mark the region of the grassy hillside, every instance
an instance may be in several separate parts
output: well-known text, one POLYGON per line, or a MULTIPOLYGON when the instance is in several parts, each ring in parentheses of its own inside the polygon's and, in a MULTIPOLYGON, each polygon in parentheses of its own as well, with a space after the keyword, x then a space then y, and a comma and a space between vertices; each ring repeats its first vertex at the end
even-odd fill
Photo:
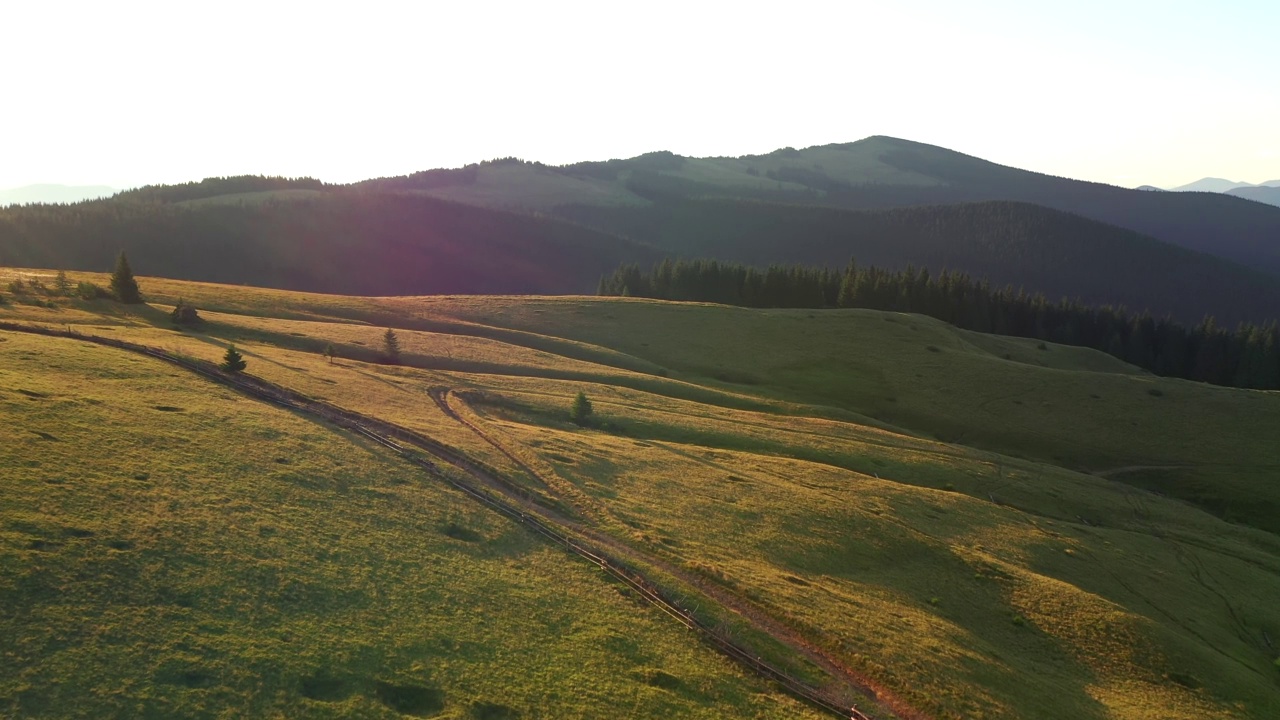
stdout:
POLYGON ((625 707, 628 717, 817 717, 694 642, 659 614, 625 597, 588 567, 363 442, 189 376, 156 361, 65 340, 0 333, 0 584, 0 713, 8 717, 444 716, 458 718, 603 717, 625 707))
MULTIPOLYGON (((1095 352, 961 332, 922 317, 863 311, 764 311, 619 299, 551 298, 351 298, 141 279, 156 307, 124 308, 102 301, 0 306, 0 320, 53 323, 214 359, 230 339, 243 349, 254 375, 436 437, 573 511, 597 531, 700 579, 716 598, 736 597, 736 623, 779 623, 836 662, 864 676, 893 707, 939 718, 1263 718, 1280 713, 1276 595, 1280 590, 1273 428, 1280 426, 1280 396, 1151 378, 1095 352), (209 321, 196 331, 174 332, 164 311, 179 296, 196 303, 209 321), (385 327, 400 328, 405 366, 370 364, 385 327), (585 428, 567 422, 569 400, 581 389, 595 404, 595 421, 585 428), (427 391, 444 387, 451 410, 474 429, 439 411, 427 391), (332 365, 319 353, 329 341, 340 350, 332 365)), ((234 536, 218 565, 199 560, 203 540, 158 545, 147 566, 195 598, 181 618, 237 606, 239 576, 258 578, 255 562, 300 565, 302 601, 260 596, 252 622, 219 615, 171 642, 122 633, 122 645, 172 648, 179 678, 226 678, 236 692, 163 685, 159 668, 132 683, 177 709, 319 707, 287 690, 317 673, 317 656, 340 658, 350 711, 378 708, 379 683, 439 689, 455 717, 479 701, 527 709, 537 700, 490 700, 485 688, 533 686, 518 674, 573 684, 577 644, 556 655, 461 646, 440 654, 401 638, 421 635, 532 647, 563 624, 519 621, 593 593, 591 579, 501 522, 434 490, 371 449, 246 399, 169 378, 174 371, 139 360, 104 361, 108 350, 58 351, 59 376, 42 379, 41 341, 5 332, 0 350, 23 361, 6 366, 3 387, 16 468, 39 452, 76 453, 88 436, 122 449, 138 444, 99 413, 141 415, 149 454, 114 453, 81 471, 116 494, 160 492, 116 511, 74 493, 36 505, 20 492, 4 511, 12 569, 52 552, 89 551, 96 541, 59 528, 86 528, 105 541, 160 508, 202 528, 243 525, 250 547, 234 536), (425 580, 409 569, 381 581, 367 617, 397 616, 402 632, 346 633, 368 621, 351 612, 290 629, 290 655, 282 660, 266 636, 254 636, 255 657, 273 659, 229 674, 253 622, 293 622, 294 604, 329 599, 317 578, 357 578, 385 566, 445 568, 425 580), (470 573, 448 572, 454 549, 493 561, 482 600, 474 599, 470 573), (521 627, 498 638, 456 628, 472 602, 481 602, 492 628, 521 627), (529 662, 468 685, 491 656, 508 661, 529 662), (439 532, 454 520, 486 538, 477 546, 439 532), (361 637, 361 652, 326 655, 350 637, 361 637), (566 602, 538 594, 543 584, 570 588, 566 602), (414 560, 400 559, 399 538, 413 537, 414 560), (259 547, 261 537, 281 537, 285 547, 259 547), (432 607, 428 621, 399 609, 432 607)), ((791 714, 783 700, 752 694, 743 679, 689 681, 677 661, 620 654, 596 661, 621 692, 666 672, 681 678, 686 695, 631 701, 652 714, 791 714)), ((105 651, 53 640, 33 644, 25 662, 45 673, 4 697, 43 688, 75 659, 90 667, 105 651)), ((107 584, 88 584, 72 595, 102 615, 139 605, 107 584)), ((6 617, 18 633, 35 633, 48 621, 23 613, 6 617)), ((596 715, 566 689, 558 715, 596 715)), ((31 608, 44 584, 9 584, 31 608)), ((569 641, 601 637, 594 620, 583 619, 569 641)), ((117 701, 81 694, 78 707, 117 701)), ((125 536, 143 552, 146 534, 125 536)), ((647 615, 623 602, 616 612, 647 615)))

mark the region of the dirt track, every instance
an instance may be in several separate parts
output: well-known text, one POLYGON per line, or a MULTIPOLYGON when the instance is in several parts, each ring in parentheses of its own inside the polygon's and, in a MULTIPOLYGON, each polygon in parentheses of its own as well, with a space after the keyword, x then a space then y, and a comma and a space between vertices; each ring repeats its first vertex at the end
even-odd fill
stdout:
MULTIPOLYGON (((0 323, 0 329, 78 340, 143 354, 178 366, 264 401, 318 418, 387 447, 477 501, 519 523, 594 564, 689 629, 699 632, 702 640, 756 674, 774 682, 794 696, 835 716, 860 720, 895 717, 905 720, 923 720, 927 717, 809 643, 789 627, 744 598, 661 557, 633 547, 612 536, 568 518, 556 510, 533 503, 522 487, 459 451, 426 436, 386 422, 307 397, 286 388, 250 376, 225 373, 212 364, 179 356, 159 349, 104 337, 86 335, 42 326, 0 323), (817 689, 761 659, 757 654, 705 622, 635 566, 655 568, 694 589, 745 620, 750 626, 804 657, 830 675, 831 683, 817 689), (435 464, 420 456, 419 450, 464 472, 474 485, 440 472, 435 464)), ((443 413, 501 451, 526 472, 544 482, 540 475, 474 424, 450 408, 448 389, 433 389, 431 396, 443 413)))

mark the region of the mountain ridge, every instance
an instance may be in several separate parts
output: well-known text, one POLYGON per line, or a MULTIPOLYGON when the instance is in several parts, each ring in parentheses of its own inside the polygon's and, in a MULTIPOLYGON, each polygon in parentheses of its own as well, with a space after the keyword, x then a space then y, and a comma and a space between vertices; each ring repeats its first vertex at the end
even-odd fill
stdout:
POLYGON ((1037 204, 1139 232, 1176 245, 1212 254, 1280 275, 1280 210, 1230 195, 1207 193, 1159 193, 1060 177, 1007 166, 934 145, 885 136, 873 136, 862 140, 737 157, 689 158, 666 152, 647 153, 630 159, 584 162, 556 167, 512 159, 362 182, 359 187, 410 190, 472 204, 556 213, 578 205, 649 205, 672 199, 702 196, 723 196, 854 209, 874 209, 990 201, 1013 201, 1037 204), (571 182, 591 188, 591 193, 535 192, 536 187, 564 186, 571 182), (512 177, 526 165, 537 169, 535 180, 517 182, 512 177))

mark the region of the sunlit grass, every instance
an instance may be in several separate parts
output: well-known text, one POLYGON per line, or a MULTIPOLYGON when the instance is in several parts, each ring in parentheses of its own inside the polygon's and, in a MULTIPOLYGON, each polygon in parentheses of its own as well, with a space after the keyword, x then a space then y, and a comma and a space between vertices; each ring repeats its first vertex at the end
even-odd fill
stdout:
MULTIPOLYGON (((215 360, 232 339, 246 353, 252 373, 331 402, 404 425, 462 449, 549 499, 562 498, 619 537, 740 593, 823 648, 935 716, 951 718, 1236 718, 1280 716, 1279 671, 1265 639, 1280 636, 1280 540, 1273 534, 1225 522, 1192 506, 1077 470, 1121 470, 1116 479, 1195 500, 1218 514, 1268 526, 1280 456, 1272 437, 1280 422, 1280 396, 1153 378, 1093 351, 962 333, 928 318, 866 311, 761 311, 619 299, 563 298, 348 298, 146 279, 142 289, 159 302, 194 301, 212 322, 196 331, 175 332, 163 306, 124 310, 112 304, 57 301, 54 308, 6 304, 0 318, 66 325, 215 360), (504 454, 440 413, 426 391, 451 387, 463 411, 542 476, 528 478, 504 454), (408 367, 372 364, 385 327, 398 327, 408 367), (568 404, 579 389, 590 395, 597 415, 585 430, 567 421, 568 404), (344 352, 331 364, 320 353, 330 341, 344 352)), ((560 582, 550 559, 518 568, 529 587, 560 582)), ((546 598, 531 590, 493 617, 503 627, 546 598)), ((189 432, 218 438, 248 400, 189 432)), ((191 474, 221 473, 217 452, 185 461, 191 474)), ((145 506, 158 517, 194 490, 184 486, 145 506)), ((458 510, 488 538, 501 523, 458 510)), ((497 597, 511 592, 504 564, 490 586, 497 597)), ((113 446, 140 457, 135 440, 118 436, 113 446)), ((377 564, 359 553, 340 559, 368 569, 377 564)), ((398 499, 417 485, 384 482, 398 499)), ((350 492, 332 500, 331 511, 348 506, 350 492)), ((136 373, 119 380, 126 389, 143 382, 136 373)), ((189 448, 165 448, 172 464, 189 448)), ((599 661, 653 666, 625 657, 599 661)), ((380 464, 371 477, 390 477, 380 464)))
POLYGON ((810 712, 763 687, 561 551, 434 483, 408 465, 322 426, 245 398, 154 361, 75 342, 0 332, 0 488, 0 637, 0 707, 7 716, 397 716, 394 710, 468 717, 578 717, 610 717, 621 707, 629 717, 792 717, 810 712), (673 680, 654 686, 655 672, 673 680))

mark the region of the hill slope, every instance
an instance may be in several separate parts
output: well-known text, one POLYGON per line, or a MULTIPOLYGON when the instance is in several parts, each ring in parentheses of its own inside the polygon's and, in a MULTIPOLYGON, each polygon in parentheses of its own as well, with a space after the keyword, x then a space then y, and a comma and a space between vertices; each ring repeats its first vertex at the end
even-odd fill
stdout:
POLYGON ((608 716, 624 705, 632 717, 819 717, 688 638, 685 630, 616 591, 593 570, 502 517, 494 515, 373 445, 227 391, 153 360, 67 340, 0 332, 5 356, 23 361, 0 372, 0 637, 0 712, 7 717, 427 717, 499 718, 608 716))
POLYGON ((1246 187, 1230 190, 1227 194, 1246 199, 1277 206, 1280 206, 1280 186, 1257 186, 1253 187, 1246 187))
MULTIPOLYGON (((1150 378, 1089 351, 977 336, 916 316, 864 311, 770 311, 622 299, 332 297, 141 278, 150 298, 196 301, 207 323, 175 333, 164 305, 135 307, 51 298, 52 306, 0 306, 0 321, 46 323, 216 360, 230 340, 245 351, 251 375, 428 435, 502 474, 528 497, 556 503, 593 532, 698 581, 706 598, 730 599, 747 614, 723 616, 729 633, 745 622, 787 628, 816 651, 867 676, 882 696, 932 718, 1165 719, 1273 717, 1280 675, 1264 637, 1279 628, 1280 542, 1273 533, 1230 522, 1134 485, 1193 500, 1238 523, 1274 524, 1280 396, 1150 378), (387 326, 400 333, 404 366, 370 364, 387 326), (570 424, 565 410, 580 390, 595 403, 594 422, 570 424)), ((375 445, 359 446, 325 426, 171 373, 168 367, 102 350, 45 350, 28 336, 0 331, 7 353, 24 361, 0 377, 6 433, 5 569, 26 570, 21 582, 5 583, 7 636, 24 639, 1 660, 26 673, 0 693, 41 702, 49 714, 109 714, 127 704, 175 714, 387 712, 384 700, 444 698, 446 713, 463 717, 482 702, 539 715, 593 715, 619 693, 634 693, 627 714, 789 716, 795 708, 722 679, 714 657, 668 655, 662 627, 628 644, 612 623, 647 634, 647 618, 607 589, 605 606, 586 605, 597 577, 554 562, 549 549, 440 489, 402 476, 375 445), (73 462, 89 442, 114 451, 92 468, 73 462), (100 681, 122 689, 110 694, 59 691, 100 681), (147 576, 99 575, 137 559, 147 576), (575 693, 584 676, 600 685, 575 693)))
POLYGON ((1122 305, 1160 317, 1169 314, 1193 324, 1209 313, 1228 326, 1242 320, 1263 322, 1274 318, 1280 305, 1280 279, 1203 253, 1193 252, 1119 228, 1035 205, 1000 202, 858 211, 721 199, 681 199, 643 208, 578 206, 561 212, 585 224, 595 225, 648 242, 677 256, 711 258, 761 266, 773 263, 806 263, 839 268, 853 256, 859 263, 894 268, 914 264, 917 268, 963 270, 1000 288, 1007 284, 1043 293, 1054 302, 1063 297, 1080 298, 1093 305, 1122 305))
POLYGON ((283 187, 272 190, 194 187, 144 189, 118 199, 65 207, 38 206, 0 210, 0 264, 85 269, 108 267, 119 249, 127 250, 140 271, 201 280, 359 294, 562 292, 590 292, 600 276, 623 261, 656 259, 658 252, 618 238, 550 218, 538 218, 458 204, 427 197, 283 187))
MULTIPOLYGON (((1216 255, 1278 274, 1280 268, 1280 210, 1242 203, 1231 197, 1214 193, 1154 193, 1050 176, 1003 166, 939 147, 879 135, 856 142, 799 149, 787 148, 763 155, 734 158, 687 158, 667 153, 653 153, 628 160, 575 164, 556 171, 600 186, 593 194, 614 197, 624 188, 640 198, 717 195, 788 202, 802 201, 836 207, 864 209, 1004 200, 1038 204, 1122 227, 1183 247, 1216 255)), ((519 205, 524 198, 512 195, 499 200, 468 187, 492 187, 482 178, 505 171, 498 165, 477 166, 471 175, 459 173, 446 180, 450 198, 482 204, 519 205)), ((556 198, 535 206, 550 210, 556 198)), ((443 194, 441 186, 423 191, 443 194)), ((595 203, 586 196, 575 203, 595 203)))

